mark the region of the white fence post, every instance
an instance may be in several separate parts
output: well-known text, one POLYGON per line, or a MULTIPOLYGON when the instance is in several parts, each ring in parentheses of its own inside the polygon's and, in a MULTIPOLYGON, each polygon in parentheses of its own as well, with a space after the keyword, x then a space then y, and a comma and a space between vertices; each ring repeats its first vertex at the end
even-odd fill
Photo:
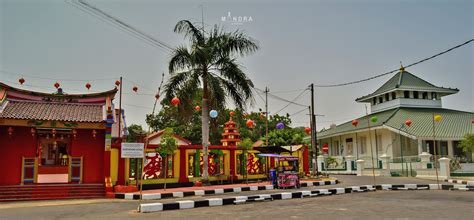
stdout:
POLYGON ((346 161, 346 170, 348 173, 352 173, 352 162, 354 158, 354 156, 350 155, 349 155, 345 157, 346 161))
POLYGON ((440 165, 440 170, 439 175, 441 178, 448 179, 450 176, 450 160, 449 158, 443 157, 438 160, 440 165))
POLYGON ((384 170, 380 173, 384 176, 391 176, 390 165, 390 156, 389 156, 385 154, 384 154, 381 156, 380 157, 382 161, 382 170, 384 170))
POLYGON ((423 153, 419 154, 422 169, 428 169, 428 164, 430 161, 431 154, 427 152, 421 152, 423 153))
POLYGON ((321 172, 324 171, 324 167, 323 162, 324 164, 325 159, 323 155, 318 155, 320 156, 317 156, 318 165, 319 169, 321 172))
POLYGON ((363 171, 365 167, 364 168, 365 162, 365 161, 361 159, 360 159, 356 161, 357 165, 357 176, 363 176, 363 171))

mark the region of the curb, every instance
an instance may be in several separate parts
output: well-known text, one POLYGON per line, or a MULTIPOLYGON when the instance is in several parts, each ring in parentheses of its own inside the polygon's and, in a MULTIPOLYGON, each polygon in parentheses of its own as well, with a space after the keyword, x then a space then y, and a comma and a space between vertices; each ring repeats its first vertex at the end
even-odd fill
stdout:
POLYGON ((474 181, 458 180, 452 179, 448 179, 444 181, 446 182, 458 184, 463 184, 469 186, 474 186, 474 181))
POLYGON ((140 212, 143 213, 194 208, 240 204, 248 202, 281 200, 290 199, 303 198, 328 195, 333 195, 354 193, 363 192, 371 192, 377 190, 438 190, 438 189, 451 191, 451 190, 474 191, 474 189, 465 190, 465 188, 459 188, 459 185, 417 184, 401 184, 397 185, 389 184, 383 184, 379 185, 372 185, 354 186, 342 188, 322 189, 307 191, 286 192, 270 194, 264 194, 249 196, 240 196, 225 198, 215 198, 192 201, 191 200, 166 203, 157 203, 141 204, 140 208, 140 212))
MULTIPOLYGON (((246 191, 253 191, 270 190, 275 189, 273 185, 265 185, 263 186, 251 186, 241 187, 225 188, 206 190, 199 190, 184 192, 157 193, 143 194, 143 200, 156 200, 168 198, 179 198, 193 196, 198 196, 218 194, 229 193, 234 193, 246 191)), ((340 182, 337 180, 330 180, 326 181, 322 181, 306 182, 301 183, 301 187, 319 186, 328 185, 334 185, 340 182)), ((115 196, 116 199, 120 199, 139 200, 141 195, 133 193, 116 193, 115 196)))

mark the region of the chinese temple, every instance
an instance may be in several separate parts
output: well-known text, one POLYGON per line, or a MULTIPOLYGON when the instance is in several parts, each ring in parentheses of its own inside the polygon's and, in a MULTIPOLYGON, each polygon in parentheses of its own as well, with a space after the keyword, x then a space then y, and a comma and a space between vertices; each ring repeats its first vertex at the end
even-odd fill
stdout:
MULTIPOLYGON (((159 188, 166 182, 169 187, 178 186, 191 186, 195 181, 200 181, 203 168, 203 149, 202 145, 195 145, 176 134, 173 135, 178 144, 177 149, 172 156, 162 158, 157 152, 160 145, 162 131, 151 134, 147 137, 148 141, 146 152, 146 159, 144 169, 144 189, 159 188), (165 163, 168 163, 166 175, 164 171, 165 163)), ((239 147, 240 137, 236 123, 232 119, 232 113, 229 121, 225 123, 222 135, 221 145, 210 145, 209 148, 208 166, 209 180, 214 183, 228 183, 241 182, 248 178, 249 180, 268 179, 268 170, 275 167, 276 163, 268 158, 257 156, 260 152, 254 149, 243 149, 239 147)), ((135 184, 138 177, 140 160, 135 159, 129 159, 130 168, 128 176, 130 177, 129 184, 135 184)), ((308 163, 307 158, 303 155, 307 153, 307 146, 301 146, 291 154, 299 157, 302 163, 308 163)), ((304 165, 305 170, 301 169, 301 173, 307 172, 308 168, 304 165)))
POLYGON ((112 140, 112 128, 118 116, 123 118, 123 114, 117 115, 113 112, 113 101, 117 88, 105 92, 84 94, 65 94, 57 83, 57 93, 47 93, 37 92, 16 88, 0 83, 0 154, 2 158, 0 162, 0 187, 7 186, 26 186, 31 187, 40 185, 49 186, 63 184, 73 185, 98 186, 94 189, 100 193, 95 196, 104 195, 104 187, 110 191, 113 183, 125 180, 124 161, 119 159, 119 148, 121 140, 112 140))

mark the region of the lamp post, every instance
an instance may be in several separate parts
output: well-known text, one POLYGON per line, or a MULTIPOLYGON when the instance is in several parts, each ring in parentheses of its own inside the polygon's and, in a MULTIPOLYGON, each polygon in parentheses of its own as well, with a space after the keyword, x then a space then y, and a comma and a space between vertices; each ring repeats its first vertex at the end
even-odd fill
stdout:
POLYGON ((438 170, 437 162, 438 164, 437 158, 437 154, 436 137, 435 126, 435 122, 440 122, 442 119, 441 115, 435 115, 434 111, 433 114, 433 118, 432 116, 433 124, 432 128, 433 132, 433 137, 434 155, 434 165, 436 174, 436 178, 438 187, 438 190, 440 186, 439 184, 439 179, 438 170))

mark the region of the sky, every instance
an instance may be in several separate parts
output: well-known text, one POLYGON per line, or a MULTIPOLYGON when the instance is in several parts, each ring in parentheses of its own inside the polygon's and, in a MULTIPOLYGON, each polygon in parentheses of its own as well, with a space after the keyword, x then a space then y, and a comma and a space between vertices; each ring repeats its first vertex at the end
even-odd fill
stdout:
MULTIPOLYGON (((210 1, 86 0, 91 4, 163 42, 174 47, 187 43, 183 36, 172 32, 176 22, 185 19, 200 23, 202 13, 200 5, 204 6, 203 17, 206 29, 218 24, 230 31, 239 29, 258 41, 260 48, 256 53, 238 60, 257 88, 262 89, 268 86, 272 94, 292 101, 309 84, 332 84, 362 79, 399 68, 400 63, 407 65, 474 38, 474 3, 470 0, 376 0, 286 1, 214 0, 210 1), (248 17, 252 20, 238 24, 221 19, 229 14, 233 17, 248 17)), ((114 83, 121 75, 124 79, 122 103, 126 113, 127 124, 141 124, 146 128, 145 115, 151 113, 157 87, 162 79, 161 74, 165 72, 165 82, 169 76, 167 68, 170 57, 169 51, 151 46, 108 23, 80 10, 64 0, 0 0, 0 81, 16 87, 54 93, 53 85, 57 80, 66 93, 87 93, 114 89, 114 83), (20 87, 18 80, 25 77, 26 83, 20 87), (93 87, 88 91, 84 86, 88 81, 93 87), (137 94, 132 91, 133 85, 138 87, 137 94)), ((474 80, 473 43, 406 70, 438 86, 460 88, 460 93, 443 98, 443 107, 474 112, 474 80)), ((393 75, 389 75, 366 82, 343 87, 327 88, 315 88, 315 111, 323 116, 317 118, 318 130, 333 123, 339 124, 365 114, 365 105, 354 101, 358 97, 364 96, 374 91, 393 75)), ((293 126, 309 126, 309 117, 303 107, 292 104, 280 111, 287 103, 269 97, 269 113, 292 114, 293 126)), ((255 105, 248 110, 264 109, 264 101, 255 93, 255 105)), ((310 92, 305 92, 296 102, 306 105, 310 104, 310 92)))

